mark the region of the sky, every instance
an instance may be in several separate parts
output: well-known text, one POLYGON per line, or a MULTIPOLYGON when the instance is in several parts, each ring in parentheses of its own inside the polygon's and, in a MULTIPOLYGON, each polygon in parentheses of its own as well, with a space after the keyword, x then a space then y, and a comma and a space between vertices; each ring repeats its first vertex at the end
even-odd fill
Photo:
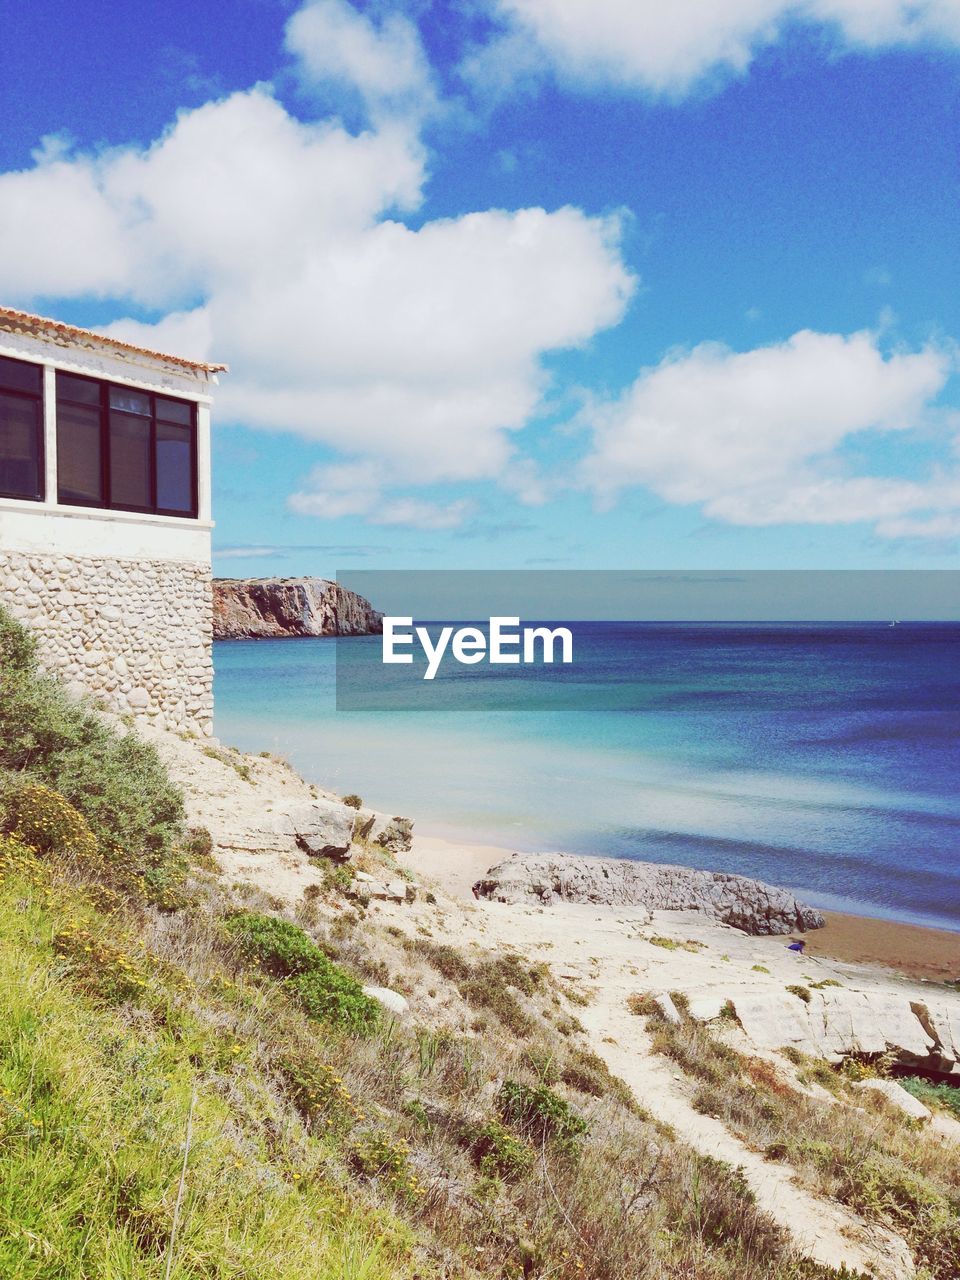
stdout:
POLYGON ((0 301, 190 357, 228 362, 214 405, 214 569, 223 576, 325 574, 350 569, 960 568, 960 206, 960 0, 382 0, 247 0, 114 4, 0 0, 0 301))

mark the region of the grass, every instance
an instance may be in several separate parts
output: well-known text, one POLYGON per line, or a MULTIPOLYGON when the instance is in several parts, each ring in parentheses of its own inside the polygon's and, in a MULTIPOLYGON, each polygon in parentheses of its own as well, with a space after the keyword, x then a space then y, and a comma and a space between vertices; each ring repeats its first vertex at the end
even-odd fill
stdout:
MULTIPOLYGON (((658 1017, 651 1017, 653 1047, 673 1059, 698 1083, 692 1102, 697 1109, 719 1119, 749 1145, 773 1159, 789 1161, 812 1191, 840 1200, 865 1217, 885 1224, 906 1238, 926 1280, 954 1280, 960 1272, 960 1147, 933 1140, 882 1102, 849 1092, 849 1085, 867 1070, 876 1075, 876 1064, 855 1064, 855 1070, 833 1069, 824 1062, 810 1062, 797 1053, 783 1056, 800 1069, 799 1081, 814 1080, 828 1088, 841 1104, 827 1103, 803 1094, 786 1072, 767 1059, 747 1058, 716 1038, 708 1029, 686 1020, 679 1028, 658 1017)), ((914 1082, 910 1089, 919 1096, 936 1096, 939 1087, 914 1082)), ((954 1106, 960 1091, 948 1089, 943 1103, 954 1106)))
POLYGON ((943 1082, 934 1082, 918 1077, 898 1077, 897 1083, 926 1105, 934 1109, 947 1111, 960 1121, 960 1087, 943 1082))
MULTIPOLYGON (((555 1280, 708 1275, 721 1280, 792 1280, 815 1275, 793 1253, 779 1231, 732 1187, 732 1170, 700 1161, 606 1087, 598 1062, 543 1029, 533 1046, 503 1034, 475 1037, 392 1024, 359 1037, 307 1016, 288 982, 313 971, 318 947, 296 926, 247 911, 229 939, 216 911, 222 889, 212 881, 192 905, 172 913, 115 894, 101 900, 98 882, 84 870, 27 855, 9 839, 0 888, 0 1113, 0 1274, 18 1280, 163 1277, 167 1259, 192 1099, 192 1137, 171 1275, 177 1280, 290 1276, 367 1280, 538 1276, 555 1280)), ((544 978, 535 970, 525 978, 536 995, 544 978)))
POLYGON ((130 998, 147 1000, 157 1014, 164 1006, 165 979, 150 975, 148 994, 123 987, 88 989, 65 964, 55 939, 70 927, 105 946, 96 914, 80 895, 7 865, 0 891, 0 1184, 0 1271, 6 1280, 66 1280, 73 1277, 165 1277, 180 1280, 202 1276, 217 1280, 244 1274, 275 1280, 295 1274, 315 1280, 377 1280, 413 1273, 409 1233, 399 1222, 351 1201, 326 1173, 323 1147, 285 1130, 276 1099, 231 1034, 149 1018, 131 1022, 130 998), (193 1112, 182 1208, 176 1238, 171 1227, 191 1106, 193 1112), (280 1127, 273 1144, 266 1137, 271 1120, 280 1127))
POLYGON ((644 939, 650 944, 669 951, 683 950, 692 953, 697 953, 703 949, 704 944, 693 940, 679 940, 660 935, 655 935, 644 939))
POLYGON ((227 767, 232 768, 243 781, 249 782, 253 780, 251 770, 238 753, 206 744, 202 749, 203 755, 220 763, 227 767))

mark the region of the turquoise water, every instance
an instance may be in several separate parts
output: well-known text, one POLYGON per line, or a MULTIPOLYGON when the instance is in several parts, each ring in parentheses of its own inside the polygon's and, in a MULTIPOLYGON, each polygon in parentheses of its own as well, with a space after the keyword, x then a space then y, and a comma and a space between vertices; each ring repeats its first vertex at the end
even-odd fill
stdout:
POLYGON ((336 645, 354 645, 353 656, 379 664, 380 638, 221 642, 216 647, 216 732, 224 741, 252 751, 271 750, 286 756, 309 778, 341 792, 356 791, 373 807, 413 816, 422 831, 525 850, 550 849, 669 862, 732 871, 796 888, 817 905, 960 929, 960 720, 960 627, 954 624, 731 625, 578 624, 576 694, 561 710, 510 710, 509 684, 489 668, 457 668, 456 680, 486 681, 484 703, 500 710, 335 711, 336 645))

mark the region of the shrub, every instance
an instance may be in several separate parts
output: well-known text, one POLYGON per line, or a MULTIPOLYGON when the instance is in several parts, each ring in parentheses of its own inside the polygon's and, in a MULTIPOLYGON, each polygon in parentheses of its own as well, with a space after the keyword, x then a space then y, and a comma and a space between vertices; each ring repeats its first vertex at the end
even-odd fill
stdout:
POLYGON ((111 727, 90 709, 70 698, 59 682, 37 671, 30 635, 0 609, 0 771, 22 774, 59 792, 85 819, 106 858, 122 859, 155 892, 162 892, 182 871, 174 847, 181 833, 184 814, 182 796, 169 779, 156 751, 132 732, 121 732, 111 727))
POLYGON ((98 858, 98 843, 82 815, 57 792, 41 784, 27 783, 14 787, 4 800, 5 815, 3 825, 12 836, 42 854, 58 854, 66 857, 89 861, 98 858))
POLYGON ((560 1078, 566 1085, 588 1095, 596 1097, 612 1096, 630 1111, 637 1111, 637 1101, 626 1083, 611 1072, 605 1061, 597 1054, 587 1050, 577 1048, 572 1050, 560 1073, 560 1078))
POLYGON ((345 892, 353 888, 354 878, 353 869, 348 865, 327 862, 323 868, 323 889, 327 892, 345 892))
POLYGON ((288 980, 286 985, 294 993, 306 1013, 317 1020, 324 1021, 356 1035, 369 1035, 377 1028, 382 1017, 379 1004, 364 994, 361 985, 350 975, 320 953, 324 964, 309 972, 296 975, 288 980))
POLYGON ((181 849, 189 860, 202 866, 210 863, 213 850, 213 839, 209 830, 202 826, 195 826, 189 828, 181 842, 181 849))
POLYGON ((370 1132, 357 1141, 350 1149, 349 1158, 351 1166, 357 1174, 376 1179, 407 1199, 423 1195, 423 1189, 409 1165, 409 1147, 402 1139, 391 1139, 381 1132, 370 1132))
POLYGON ((530 996, 544 983, 547 972, 546 965, 531 965, 513 952, 472 963, 455 947, 419 938, 404 943, 412 953, 424 956, 437 971, 456 984, 463 999, 470 1004, 490 1010, 511 1032, 520 1037, 527 1037, 534 1031, 535 1023, 509 988, 513 987, 530 996))
POLYGON ((4 610, 0 607, 0 674, 31 674, 36 668, 36 640, 27 629, 17 622, 4 610))
POLYGON ((960 1119, 960 1087, 943 1082, 936 1083, 917 1077, 902 1077, 898 1081, 906 1090, 926 1104, 947 1109, 960 1119))
POLYGON ((352 808, 358 810, 362 807, 363 802, 361 797, 354 792, 342 797, 342 803, 347 806, 352 808))
POLYGON ((241 912, 227 919, 226 928, 246 958, 255 961, 263 971, 274 977, 284 978, 310 971, 325 958, 314 941, 301 929, 291 922, 278 918, 250 912, 241 912))
POLYGON ((697 953, 704 948, 704 944, 693 940, 679 940, 659 935, 655 935, 646 939, 650 944, 670 951, 683 950, 693 953, 697 953))
POLYGON ((519 1129, 526 1136, 539 1142, 552 1141, 563 1147, 572 1147, 588 1130, 588 1121, 571 1108, 570 1104, 545 1085, 532 1087, 510 1079, 504 1081, 498 1095, 498 1104, 502 1117, 519 1129))
POLYGON ((362 1108, 354 1101, 341 1076, 328 1064, 301 1054, 289 1054, 279 1062, 279 1069, 292 1101, 302 1116, 319 1130, 342 1130, 365 1118, 362 1108))
POLYGON ((119 945, 98 936, 82 926, 74 924, 66 927, 55 935, 53 942, 54 950, 68 961, 74 985, 87 996, 109 1004, 141 999, 149 986, 142 962, 119 945))
POLYGON ((375 1030, 381 1019, 380 1006, 363 992, 360 983, 328 958, 312 939, 293 923, 278 918, 242 911, 227 921, 226 928, 244 956, 258 965, 263 972, 282 981, 308 1015, 357 1035, 367 1035, 375 1030))
POLYGON ((510 1181, 523 1177, 531 1169, 535 1155, 529 1144, 513 1134, 504 1125, 492 1120, 481 1128, 470 1144, 470 1154, 482 1174, 489 1177, 500 1177, 510 1181))
POLYGON ((650 1016, 658 1013, 659 1009, 651 993, 632 993, 627 999, 626 1004, 630 1012, 636 1016, 650 1016))

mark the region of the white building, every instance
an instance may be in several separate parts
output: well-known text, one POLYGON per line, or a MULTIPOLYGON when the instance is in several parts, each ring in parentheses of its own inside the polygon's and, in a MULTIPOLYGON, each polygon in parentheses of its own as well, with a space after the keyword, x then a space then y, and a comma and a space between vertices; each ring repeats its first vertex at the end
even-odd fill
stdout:
POLYGON ((212 390, 225 366, 165 355, 65 324, 0 307, 0 602, 36 632, 44 665, 59 672, 69 684, 101 698, 110 708, 208 734, 212 716, 210 411, 212 390))

